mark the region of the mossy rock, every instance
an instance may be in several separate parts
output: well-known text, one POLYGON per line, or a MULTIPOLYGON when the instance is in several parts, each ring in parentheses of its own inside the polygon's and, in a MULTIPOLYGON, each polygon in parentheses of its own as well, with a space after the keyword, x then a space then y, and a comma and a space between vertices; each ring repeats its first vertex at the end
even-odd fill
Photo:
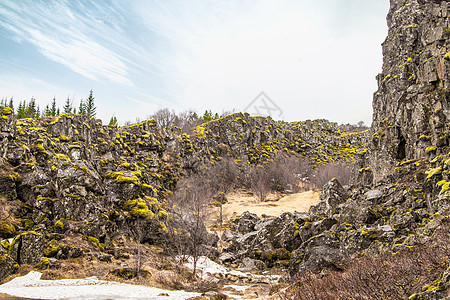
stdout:
POLYGON ((5 220, 0 220, 0 237, 5 238, 10 238, 16 235, 16 229, 14 225, 10 222, 5 220))
POLYGON ((126 268, 121 268, 113 270, 111 273, 115 275, 124 279, 128 279, 128 280, 136 278, 139 273, 139 277, 148 278, 150 278, 152 276, 150 272, 146 270, 143 269, 139 270, 139 272, 135 269, 137 268, 130 268, 124 267, 126 268))

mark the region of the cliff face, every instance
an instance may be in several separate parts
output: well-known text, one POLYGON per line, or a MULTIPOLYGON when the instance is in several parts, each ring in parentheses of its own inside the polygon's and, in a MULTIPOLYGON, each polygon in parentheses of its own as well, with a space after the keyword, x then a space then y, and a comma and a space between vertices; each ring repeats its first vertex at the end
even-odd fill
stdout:
POLYGON ((450 67, 450 30, 449 26, 450 6, 449 1, 401 0, 391 0, 390 10, 387 19, 389 30, 388 36, 383 45, 383 71, 377 77, 379 87, 373 99, 373 119, 369 161, 376 182, 393 173, 395 164, 404 159, 414 159, 423 157, 429 154, 444 153, 450 142, 449 129, 450 107, 449 103, 450 67))

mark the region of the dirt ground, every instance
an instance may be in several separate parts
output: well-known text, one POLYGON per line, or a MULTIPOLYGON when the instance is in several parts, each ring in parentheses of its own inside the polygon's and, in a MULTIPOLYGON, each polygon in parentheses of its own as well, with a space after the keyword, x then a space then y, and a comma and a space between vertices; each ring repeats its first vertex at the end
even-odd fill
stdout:
MULTIPOLYGON (((257 201, 256 197, 249 193, 241 190, 227 195, 228 202, 223 205, 223 224, 226 224, 228 221, 237 217, 246 211, 257 214, 260 217, 264 215, 267 216, 278 216, 285 212, 290 212, 294 211, 303 212, 307 212, 311 206, 318 204, 320 201, 319 196, 321 191, 309 191, 286 195, 272 194, 268 196, 268 201, 261 202, 257 201)), ((217 206, 211 209, 211 217, 207 223, 207 227, 211 228, 213 226, 218 224, 220 210, 217 206)))

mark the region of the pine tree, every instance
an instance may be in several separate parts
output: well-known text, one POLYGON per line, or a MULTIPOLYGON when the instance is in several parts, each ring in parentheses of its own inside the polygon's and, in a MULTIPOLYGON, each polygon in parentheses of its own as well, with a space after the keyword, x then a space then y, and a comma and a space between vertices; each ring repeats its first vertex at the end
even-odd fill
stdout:
POLYGON ((24 104, 25 106, 24 102, 26 101, 20 102, 19 101, 19 105, 17 109, 16 115, 17 119, 20 119, 24 117, 24 104))
POLYGON ((80 104, 78 110, 78 114, 83 115, 85 115, 85 105, 83 99, 80 99, 80 104))
POLYGON ((95 98, 93 96, 93 91, 91 88, 89 96, 86 100, 85 107, 85 114, 90 117, 93 118, 97 117, 96 116, 96 107, 94 101, 95 98))
POLYGON ((9 107, 13 110, 14 110, 13 97, 11 97, 9 102, 8 107, 9 107))
POLYGON ((63 113, 71 113, 73 109, 72 104, 72 102, 68 96, 65 103, 65 104, 63 108, 63 113))
POLYGON ((57 112, 56 101, 55 96, 52 101, 51 107, 49 111, 49 115, 52 116, 56 116, 57 112))
POLYGON ((25 107, 24 112, 24 118, 35 118, 36 116, 36 103, 34 98, 32 97, 29 103, 27 104, 25 100, 24 103, 25 107))
POLYGON ((116 117, 114 116, 112 117, 111 118, 109 124, 111 126, 116 126, 116 127, 118 126, 118 122, 116 117))
POLYGON ((43 116, 50 116, 50 111, 49 104, 47 104, 43 112, 43 116))
POLYGON ((33 118, 39 118, 40 116, 40 111, 39 106, 36 106, 35 112, 34 113, 33 118))

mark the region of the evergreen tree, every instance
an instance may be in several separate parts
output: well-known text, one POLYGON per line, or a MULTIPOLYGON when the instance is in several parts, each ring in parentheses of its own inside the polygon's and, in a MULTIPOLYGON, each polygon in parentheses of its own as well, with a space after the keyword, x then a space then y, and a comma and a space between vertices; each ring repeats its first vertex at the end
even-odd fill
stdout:
POLYGON ((56 116, 57 112, 56 101, 55 96, 52 101, 51 107, 49 111, 49 115, 52 116, 56 116))
POLYGON ((24 114, 24 118, 32 118, 36 117, 36 103, 34 98, 32 97, 29 103, 27 104, 25 100, 24 103, 25 107, 24 114))
POLYGON ((97 117, 96 116, 96 107, 94 101, 95 98, 93 96, 93 91, 91 88, 89 96, 86 100, 85 107, 85 114, 90 117, 93 118, 97 117))
POLYGON ((47 104, 43 112, 43 116, 48 117, 46 116, 50 116, 50 111, 49 104, 47 104))
POLYGON ((58 107, 56 111, 56 115, 59 116, 60 114, 60 108, 58 107))
POLYGON ((24 113, 25 107, 24 109, 25 104, 23 103, 26 101, 22 101, 18 103, 20 104, 19 105, 17 109, 16 116, 19 119, 24 118, 24 113))
POLYGON ((116 127, 118 126, 118 122, 116 117, 114 116, 112 117, 111 118, 109 124, 111 126, 116 126, 116 127))
POLYGON ((202 117, 203 122, 207 122, 212 120, 214 118, 212 113, 210 109, 209 111, 207 110, 206 109, 202 117))
POLYGON ((68 96, 65 103, 65 104, 63 108, 63 113, 71 113, 73 109, 72 104, 72 102, 68 96))
POLYGON ((80 104, 78 110, 78 114, 83 115, 85 115, 85 105, 83 99, 80 99, 80 104))
POLYGON ((13 110, 14 110, 13 97, 11 97, 9 102, 8 107, 9 107, 13 110))
POLYGON ((36 106, 36 108, 34 112, 33 118, 39 118, 40 116, 40 111, 39 106, 36 106))

